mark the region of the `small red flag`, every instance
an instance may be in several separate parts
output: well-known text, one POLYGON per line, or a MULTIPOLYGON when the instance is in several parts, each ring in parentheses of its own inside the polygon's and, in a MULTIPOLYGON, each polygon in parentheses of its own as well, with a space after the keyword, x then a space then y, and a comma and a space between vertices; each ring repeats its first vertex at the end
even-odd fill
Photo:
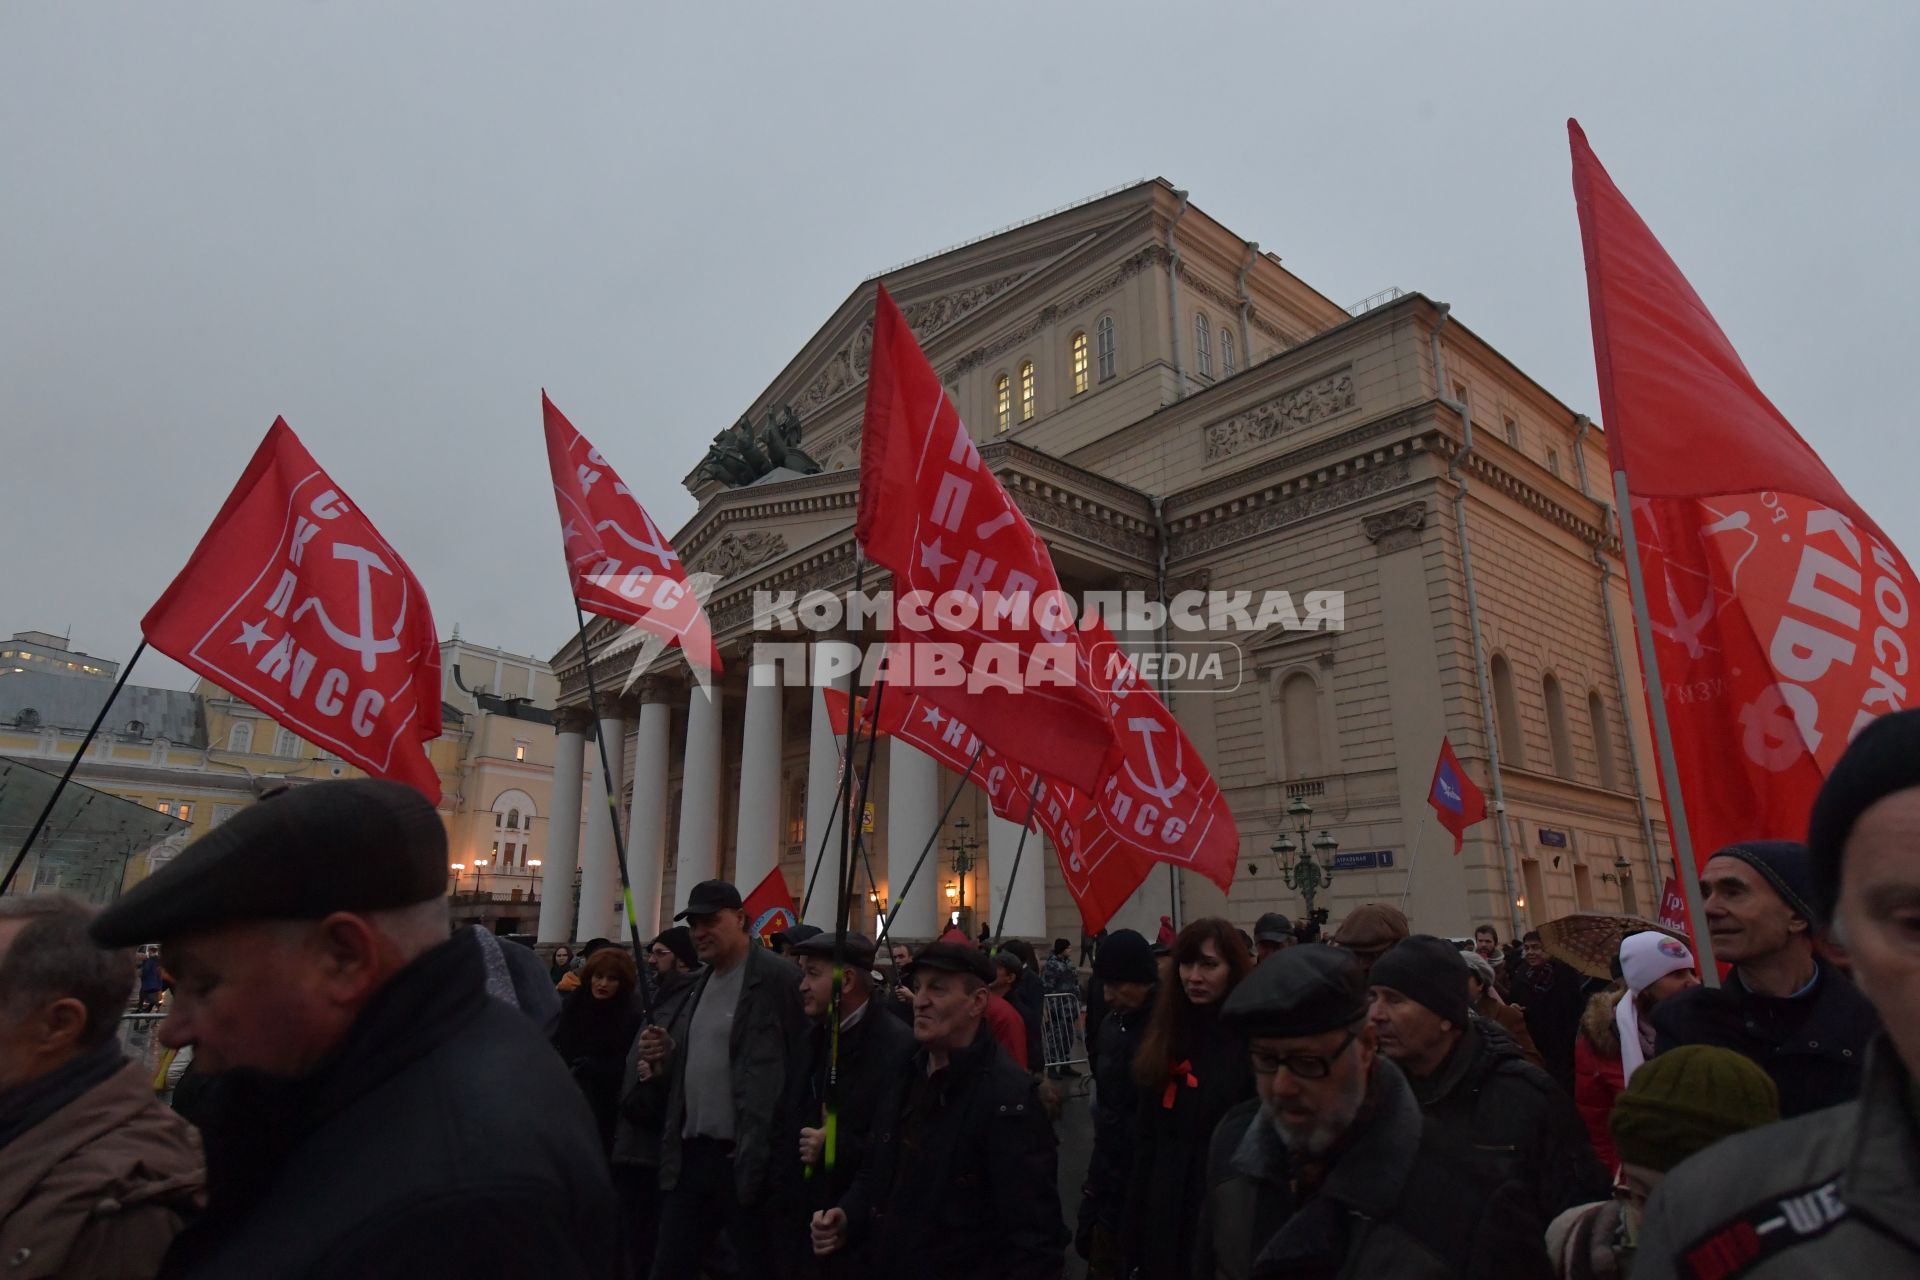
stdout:
POLYGON ((1660 925, 1692 937, 1688 923, 1688 914, 1683 886, 1675 868, 1675 873, 1668 876, 1662 896, 1658 918, 1660 925))
POLYGON ((1452 749, 1449 738, 1444 737, 1430 787, 1428 802, 1435 811, 1441 823, 1454 836, 1456 856, 1462 851, 1464 830, 1487 817, 1485 796, 1466 774, 1452 749))
POLYGON ((1910 655, 1920 650, 1913 575, 1907 562, 1762 392, 1682 273, 1602 168, 1576 122, 1569 122, 1574 188, 1584 246, 1599 389, 1613 468, 1625 474, 1646 599, 1681 796, 1699 861, 1733 841, 1798 835, 1823 779, 1852 736, 1875 717, 1909 704, 1910 655))
POLYGON ((951 400, 886 290, 879 287, 862 435, 857 537, 867 556, 893 573, 896 600, 918 599, 931 609, 970 603, 974 619, 931 613, 926 631, 913 629, 910 606, 894 624, 895 651, 911 650, 912 663, 888 664, 889 687, 908 686, 965 721, 994 748, 1017 762, 1090 792, 1098 784, 1117 742, 1097 691, 1089 686, 1078 663, 1071 614, 1046 549, 1000 483, 985 467, 951 400), (957 682, 940 682, 928 676, 923 658, 942 648, 956 657, 957 682))
MULTIPOLYGON (((848 712, 849 694, 828 684, 821 689, 831 728, 835 737, 844 741, 848 733, 848 712)), ((863 737, 873 732, 868 698, 863 696, 853 700, 858 704, 861 723, 859 732, 863 737)), ((880 736, 886 736, 883 729, 880 736)))
POLYGON ((573 591, 584 611, 636 625, 682 647, 690 664, 715 673, 722 667, 707 618, 689 587, 680 557, 602 454, 580 434, 542 391, 546 444, 573 591))
POLYGON ((749 932, 767 946, 771 947, 773 935, 798 925, 798 916, 790 891, 779 868, 775 866, 743 901, 749 932))
POLYGON ((185 566, 141 621, 144 637, 156 648, 266 712, 283 725, 372 775, 412 784, 438 804, 441 782, 421 746, 441 734, 440 671, 437 636, 425 593, 404 561, 308 453, 284 419, 277 418, 185 566))

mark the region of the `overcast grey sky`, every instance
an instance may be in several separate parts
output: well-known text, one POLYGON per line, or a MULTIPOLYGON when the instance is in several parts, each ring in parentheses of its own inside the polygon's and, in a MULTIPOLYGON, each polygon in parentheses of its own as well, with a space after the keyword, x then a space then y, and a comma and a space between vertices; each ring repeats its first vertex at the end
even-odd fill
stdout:
MULTIPOLYGON (((1920 5, 1423 4, 647 4, 594 1, 36 3, 0 2, 0 497, 7 535, 0 628, 71 629, 78 648, 124 659, 145 610, 186 558, 273 417, 281 413, 426 583, 441 632, 547 657, 572 627, 537 415, 542 385, 614 462, 663 526, 678 527, 694 508, 678 481, 863 276, 1122 182, 1161 174, 1338 302, 1394 285, 1429 292, 1572 407, 1599 415, 1564 125, 1570 113, 1727 330, 1763 387, 1910 557, 1920 554, 1908 391, 1920 257, 1915 228, 1920 5)), ((139 680, 185 688, 186 670, 152 654, 139 680)))

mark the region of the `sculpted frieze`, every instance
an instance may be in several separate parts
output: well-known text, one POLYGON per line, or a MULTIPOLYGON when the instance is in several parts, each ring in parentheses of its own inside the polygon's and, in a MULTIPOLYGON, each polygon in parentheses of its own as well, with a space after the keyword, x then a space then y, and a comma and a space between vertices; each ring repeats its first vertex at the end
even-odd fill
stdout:
POLYGON ((778 532, 758 531, 737 532, 729 529, 711 546, 699 553, 689 567, 692 571, 713 573, 724 581, 787 552, 787 542, 778 532))
MULTIPOLYGON (((1021 275, 1014 273, 904 307, 903 313, 910 326, 921 339, 955 322, 1019 281, 1021 275)), ((833 398, 863 379, 868 371, 872 345, 872 321, 868 319, 848 345, 837 352, 794 401, 797 407, 810 408, 833 398)))
POLYGON ((1353 407, 1356 401, 1351 370, 1345 370, 1289 390, 1266 403, 1206 428, 1205 458, 1209 464, 1323 421, 1353 407))
POLYGON ((1225 519, 1173 536, 1170 559, 1184 559, 1361 501, 1406 483, 1411 475, 1411 461, 1405 458, 1334 483, 1316 487, 1297 495, 1270 502, 1238 516, 1225 519))

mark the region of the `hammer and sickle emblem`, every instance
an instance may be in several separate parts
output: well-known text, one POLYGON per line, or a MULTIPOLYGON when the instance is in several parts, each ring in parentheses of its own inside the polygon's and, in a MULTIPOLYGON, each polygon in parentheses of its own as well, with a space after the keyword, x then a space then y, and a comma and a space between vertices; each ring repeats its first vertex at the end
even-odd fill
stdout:
POLYGON ((337 543, 332 548, 334 559, 354 562, 357 576, 359 632, 355 633, 345 631, 334 623, 317 597, 309 597, 294 613, 293 620, 298 621, 309 612, 314 613, 329 636, 344 649, 359 654, 363 671, 370 674, 376 670, 378 655, 397 651, 401 648, 400 634, 405 622, 407 603, 407 588, 405 580, 401 581, 402 595, 391 636, 382 639, 375 630, 371 573, 376 570, 391 577, 392 571, 375 552, 351 544, 337 543))
POLYGON ((1166 781, 1155 747, 1155 737, 1165 731, 1165 727, 1152 717, 1129 717, 1128 728, 1141 736, 1152 781, 1151 786, 1137 775, 1129 763, 1123 766, 1135 785, 1167 807, 1187 787, 1187 777, 1181 771, 1170 784, 1166 781))

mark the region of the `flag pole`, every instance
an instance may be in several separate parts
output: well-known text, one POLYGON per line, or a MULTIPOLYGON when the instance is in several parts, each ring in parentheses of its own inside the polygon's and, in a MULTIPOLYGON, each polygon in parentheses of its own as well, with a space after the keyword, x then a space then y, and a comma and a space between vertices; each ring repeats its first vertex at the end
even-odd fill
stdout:
POLYGON ((1652 630, 1626 472, 1618 469, 1614 473, 1615 494, 1638 643, 1643 665, 1643 679, 1674 848, 1693 925, 1693 943, 1702 983, 1713 988, 1721 985, 1710 938, 1704 924, 1704 901, 1673 746, 1657 652, 1652 630))
MULTIPOLYGON (((817 883, 819 873, 824 864, 826 846, 833 833, 833 824, 829 821, 822 823, 821 837, 800 908, 800 916, 804 920, 817 883)), ((844 814, 847 807, 852 776, 852 771, 843 759, 841 766, 841 773, 830 812, 837 811, 844 814)))
MULTIPOLYGON (((605 796, 616 853, 616 861, 636 967, 644 962, 645 956, 637 922, 617 801, 618 786, 610 771, 610 759, 601 714, 584 612, 576 592, 574 598, 591 713, 595 722, 595 737, 599 752, 605 796)), ((645 980, 637 982, 641 996, 643 1019, 650 1023, 654 1013, 651 989, 645 980)))
POLYGON ((1031 828, 1038 795, 1042 782, 1037 776, 1029 792, 1029 804, 1003 896, 1000 913, 994 933, 996 944, 1004 940, 1005 917, 1009 910, 1026 841, 1031 828))
POLYGON ((985 745, 982 741, 977 746, 966 770, 954 787, 919 856, 910 871, 903 886, 894 895, 894 906, 883 919, 881 933, 875 944, 882 945, 889 936, 891 924, 922 867, 936 846, 939 835, 963 791, 970 780, 984 752, 985 745))
POLYGON ((5 894, 11 885, 27 854, 49 819, 62 793, 98 732, 115 700, 127 682, 135 663, 148 647, 144 636, 121 670, 117 679, 82 741, 70 758, 57 784, 0 881, 0 894, 5 894))
MULTIPOLYGON (((841 997, 845 971, 844 954, 851 883, 852 832, 842 800, 841 837, 836 882, 839 898, 835 908, 835 945, 828 1013, 828 1049, 822 1163, 822 1169, 829 1179, 836 1169, 837 1159, 838 1101, 840 1068, 841 997)), ((854 750, 859 721, 859 669, 857 665, 848 683, 848 723, 843 754, 845 786, 851 792, 854 750)), ((863 548, 855 541, 855 576, 851 594, 856 598, 862 594, 866 562, 863 548)), ((877 739, 879 721, 875 707, 874 730, 877 739)))
POLYGON ((1417 820, 1415 836, 1409 856, 1407 875, 1400 904, 1403 915, 1409 898, 1415 869, 1417 865, 1417 857, 1424 840, 1425 824, 1423 813, 1417 820))

